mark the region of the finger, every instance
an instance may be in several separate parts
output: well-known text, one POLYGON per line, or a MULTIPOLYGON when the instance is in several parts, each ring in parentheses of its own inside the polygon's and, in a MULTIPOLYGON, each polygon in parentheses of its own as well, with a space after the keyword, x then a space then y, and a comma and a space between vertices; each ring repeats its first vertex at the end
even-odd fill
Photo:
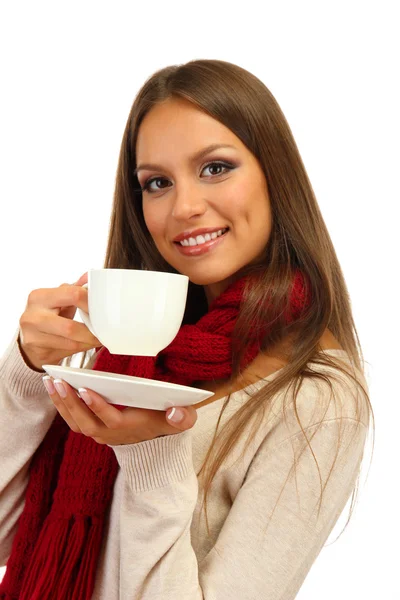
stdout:
POLYGON ((107 437, 109 437, 110 431, 119 431, 119 440, 124 440, 124 443, 136 443, 140 441, 149 440, 166 434, 176 433, 176 429, 170 426, 166 423, 163 411, 147 409, 127 407, 121 410, 110 404, 100 395, 91 389, 79 388, 79 393, 82 398, 96 415, 104 424, 109 431, 107 437))
MULTIPOLYGON (((108 429, 118 429, 127 425, 126 420, 126 411, 121 411, 106 401, 103 397, 92 390, 89 390, 85 388, 79 388, 78 393, 82 399, 90 409, 102 422, 108 429)), ((129 412, 135 413, 135 409, 133 409, 129 412)))
POLYGON ((69 416, 77 425, 81 433, 89 437, 100 436, 104 430, 104 426, 94 413, 92 412, 78 396, 76 391, 69 384, 62 380, 58 379, 54 379, 54 384, 61 400, 69 416))
POLYGON ((20 329, 20 339, 22 347, 29 351, 31 349, 36 351, 42 349, 47 355, 54 351, 55 354, 59 352, 65 352, 65 356, 66 356, 82 352, 86 352, 101 345, 100 343, 87 344, 82 342, 78 342, 74 340, 62 338, 58 336, 49 335, 38 332, 35 332, 34 337, 30 338, 26 331, 23 333, 20 329))
POLYGON ((77 286, 81 286, 87 283, 88 283, 88 272, 85 272, 73 285, 77 286))
POLYGON ((175 407, 167 411, 166 412, 166 419, 169 426, 176 430, 183 431, 192 428, 195 424, 198 417, 196 409, 192 406, 188 406, 186 407, 175 407))
POLYGON ((122 412, 107 402, 103 397, 92 390, 88 390, 84 388, 79 388, 79 394, 85 402, 96 415, 109 429, 130 428, 134 428, 141 432, 141 435, 145 435, 145 439, 149 439, 163 435, 172 434, 192 428, 196 422, 198 417, 196 409, 192 406, 184 407, 177 407, 167 411, 167 414, 162 411, 147 409, 141 409, 127 408, 122 412), (174 421, 169 418, 172 414, 173 418, 178 416, 180 410, 183 415, 183 419, 179 421, 174 421))
POLYGON ((31 350, 37 354, 39 359, 41 350, 44 356, 52 354, 62 353, 66 356, 88 351, 94 348, 101 347, 102 345, 96 338, 90 343, 79 342, 79 341, 36 331, 30 331, 26 329, 24 331, 20 330, 20 342, 23 348, 29 351, 31 350))
POLYGON ((94 347, 99 341, 90 331, 84 323, 63 317, 50 312, 46 312, 46 310, 33 310, 24 312, 20 319, 20 325, 26 332, 27 342, 30 337, 29 333, 32 332, 32 337, 39 333, 56 336, 60 338, 60 343, 64 343, 63 340, 71 340, 85 344, 90 344, 94 347))
POLYGON ((57 391, 53 380, 48 376, 43 378, 46 389, 48 390, 49 396, 62 418, 63 418, 70 428, 70 429, 76 433, 82 433, 78 425, 68 410, 57 391), (50 380, 51 384, 48 383, 50 380), (51 389, 51 394, 49 391, 51 389))
POLYGON ((73 306, 80 308, 86 312, 88 312, 88 293, 86 288, 79 286, 65 284, 63 284, 57 288, 43 288, 34 290, 29 294, 28 299, 27 306, 35 306, 37 305, 51 309, 56 309, 73 306))

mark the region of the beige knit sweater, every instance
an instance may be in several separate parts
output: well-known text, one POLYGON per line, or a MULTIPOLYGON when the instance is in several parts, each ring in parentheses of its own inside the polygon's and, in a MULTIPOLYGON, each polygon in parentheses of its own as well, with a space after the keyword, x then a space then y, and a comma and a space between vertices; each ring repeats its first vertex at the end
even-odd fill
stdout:
MULTIPOLYGON (((329 402, 329 386, 306 381, 298 394, 298 413, 311 443, 320 474, 289 402, 285 420, 282 413, 282 397, 279 393, 255 440, 249 445, 244 438, 214 480, 208 506, 211 534, 207 534, 196 472, 200 467, 210 443, 224 399, 198 408, 198 419, 192 430, 131 445, 113 447, 120 467, 116 481, 92 600, 290 600, 294 598, 348 501, 354 486, 362 458, 369 424, 366 405, 362 403, 361 424, 356 420, 356 398, 363 400, 349 377, 338 382, 332 381, 342 412, 341 449, 324 494, 321 512, 317 520, 319 495, 335 458, 340 422, 336 402, 329 402), (296 470, 289 478, 294 456, 305 446, 296 470), (329 405, 322 424, 314 436, 321 415, 319 407, 329 405), (245 446, 244 458, 237 459, 245 446)), ((55 415, 55 409, 44 388, 41 374, 32 370, 25 364, 18 347, 16 333, 0 363, 0 565, 4 565, 9 557, 19 515, 23 509, 30 459, 44 437, 55 415)), ((246 393, 268 383, 276 376, 276 372, 261 381, 233 394, 223 417, 222 423, 247 400, 246 393)), ((341 350, 327 350, 328 354, 348 360, 348 354, 341 350)), ((313 368, 332 375, 332 369, 313 364, 313 368)), ((368 386, 362 374, 358 373, 360 380, 368 386)))

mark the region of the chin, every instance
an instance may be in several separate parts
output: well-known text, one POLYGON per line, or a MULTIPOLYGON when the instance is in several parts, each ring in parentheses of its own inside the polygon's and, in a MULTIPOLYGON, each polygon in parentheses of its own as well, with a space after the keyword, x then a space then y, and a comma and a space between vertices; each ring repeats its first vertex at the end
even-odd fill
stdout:
POLYGON ((223 270, 225 271, 216 272, 215 274, 205 273, 204 274, 200 273, 195 274, 187 272, 182 274, 187 275, 192 283, 203 286, 209 286, 221 284, 230 282, 234 278, 235 272, 223 270))
POLYGON ((214 284, 220 281, 220 279, 211 278, 208 276, 193 276, 186 273, 182 273, 187 275, 191 283, 202 286, 206 286, 214 284))
POLYGON ((191 264, 185 265, 186 268, 182 268, 182 263, 178 264, 177 260, 172 261, 170 257, 165 257, 165 260, 182 275, 186 275, 193 284, 204 286, 208 286, 232 280, 239 269, 243 268, 243 264, 239 263, 239 264, 228 266, 226 262, 222 263, 221 259, 217 257, 216 261, 212 260, 193 260, 191 264))

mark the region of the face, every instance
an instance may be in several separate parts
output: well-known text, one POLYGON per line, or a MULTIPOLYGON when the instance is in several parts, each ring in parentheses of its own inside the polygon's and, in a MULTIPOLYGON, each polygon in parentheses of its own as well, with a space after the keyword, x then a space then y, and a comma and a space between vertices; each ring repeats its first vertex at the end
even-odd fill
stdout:
POLYGON ((185 100, 172 99, 156 106, 149 111, 140 126, 136 145, 137 175, 142 191, 143 212, 146 225, 159 252, 169 264, 196 284, 204 286, 209 305, 233 281, 239 269, 258 260, 264 253, 271 232, 272 220, 266 179, 256 158, 232 131, 185 100), (195 156, 212 144, 222 146, 196 157, 195 156), (187 241, 180 242, 182 234, 187 241))

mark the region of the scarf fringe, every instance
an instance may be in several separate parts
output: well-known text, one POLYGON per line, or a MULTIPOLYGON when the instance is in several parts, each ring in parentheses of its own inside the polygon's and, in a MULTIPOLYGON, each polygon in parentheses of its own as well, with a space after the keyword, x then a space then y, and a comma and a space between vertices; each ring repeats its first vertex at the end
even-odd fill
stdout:
POLYGON ((63 552, 67 550, 67 543, 71 519, 58 519, 54 521, 45 521, 34 553, 31 560, 20 595, 20 600, 46 600, 51 598, 54 588, 58 575, 59 559, 63 556, 63 552))
POLYGON ((102 534, 102 527, 100 519, 96 518, 90 519, 82 515, 78 515, 67 519, 61 519, 45 524, 37 545, 37 551, 32 559, 19 600, 51 600, 55 598, 62 598, 66 600, 70 598, 79 598, 79 600, 90 600, 93 591, 96 567, 95 560, 97 553, 93 551, 101 544, 102 534), (75 582, 74 589, 71 594, 71 582, 75 582), (75 578, 79 572, 79 579, 75 578))
MULTIPOLYGON (((69 596, 68 588, 72 587, 70 582, 74 581, 74 572, 79 562, 81 556, 86 542, 86 537, 89 527, 87 526, 85 517, 77 514, 74 519, 68 538, 68 544, 66 550, 58 567, 58 578, 53 589, 53 597, 67 600, 69 596)), ((76 598, 82 598, 77 595, 76 598)))
POLYGON ((92 596, 95 583, 95 578, 97 567, 97 561, 98 551, 102 544, 103 538, 103 520, 97 517, 92 517, 91 523, 86 540, 85 554, 81 559, 71 600, 77 598, 81 598, 89 600, 92 596))

